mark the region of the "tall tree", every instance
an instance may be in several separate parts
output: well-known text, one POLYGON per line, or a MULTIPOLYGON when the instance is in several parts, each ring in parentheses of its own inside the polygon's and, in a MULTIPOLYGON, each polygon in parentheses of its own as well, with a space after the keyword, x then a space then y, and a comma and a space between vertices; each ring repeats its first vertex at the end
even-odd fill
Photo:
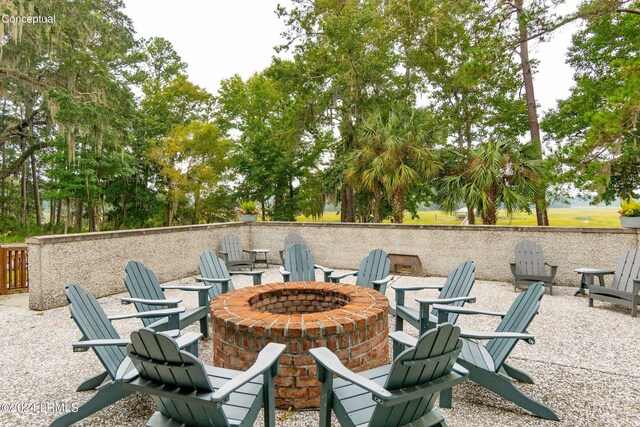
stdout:
POLYGON ((498 217, 498 210, 502 205, 509 215, 516 211, 529 211, 530 200, 542 184, 543 176, 542 162, 537 157, 535 143, 530 142, 522 146, 512 139, 511 141, 488 141, 471 150, 467 157, 456 150, 449 150, 446 154, 447 159, 445 173, 436 183, 436 203, 445 211, 454 212, 462 202, 470 203, 478 212, 484 224, 496 225, 498 217))
MULTIPOLYGON (((543 123, 545 129, 559 147, 555 154, 561 173, 559 178, 561 182, 569 183, 583 190, 586 197, 595 194, 595 201, 611 202, 618 197, 625 198, 639 195, 640 181, 640 73, 640 13, 623 13, 601 14, 590 19, 584 28, 574 34, 567 61, 573 66, 575 84, 569 97, 559 102, 558 107, 549 113, 543 123)), ((640 1, 628 5, 627 11, 640 10, 640 1)))
POLYGON ((409 108, 405 106, 394 106, 389 111, 377 110, 366 118, 358 133, 359 145, 348 156, 346 175, 352 182, 362 185, 375 195, 374 217, 379 223, 382 188, 389 195, 392 211, 392 221, 402 224, 406 205, 406 193, 414 186, 435 176, 441 166, 433 148, 438 142, 438 131, 434 117, 427 110, 409 108))

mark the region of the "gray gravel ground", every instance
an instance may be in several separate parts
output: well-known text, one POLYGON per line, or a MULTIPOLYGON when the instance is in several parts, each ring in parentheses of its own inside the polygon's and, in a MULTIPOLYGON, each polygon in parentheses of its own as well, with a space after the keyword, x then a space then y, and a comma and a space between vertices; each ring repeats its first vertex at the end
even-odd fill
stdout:
MULTIPOLYGON (((544 295, 539 315, 528 330, 536 336, 536 345, 518 343, 510 358, 511 364, 530 374, 537 383, 517 385, 521 390, 551 407, 562 419, 558 423, 539 419, 469 381, 454 389, 454 408, 442 410, 450 426, 640 426, 640 318, 631 318, 628 309, 617 308, 607 303, 595 302, 597 308, 588 309, 586 297, 573 297, 573 288, 554 287, 554 296, 544 295)), ((85 379, 101 371, 101 366, 93 352, 72 353, 70 344, 81 337, 66 307, 40 312, 14 306, 5 298, 0 300, 0 334, 3 344, 0 348, 0 404, 27 405, 28 411, 7 410, 6 405, 0 406, 0 426, 46 426, 57 416, 60 406, 84 403, 93 392, 75 392, 76 387, 85 379)), ((78 425, 107 426, 142 426, 154 411, 152 400, 145 396, 133 395, 94 415, 78 425)), ((477 281, 471 294, 479 298, 474 307, 480 309, 506 311, 516 295, 509 283, 477 281)), ((318 411, 299 412, 277 411, 278 426, 312 426, 318 423, 318 411)), ((469 316, 458 321, 463 328, 493 332, 498 322, 494 317, 469 316)), ((117 295, 99 300, 108 315, 133 311, 133 307, 120 305, 117 295)), ((140 326, 139 320, 118 320, 115 326, 123 338, 140 326)), ((443 283, 445 278, 424 278, 400 277, 395 283, 443 283)), ((210 339, 200 342, 200 357, 208 364, 212 359, 212 347, 210 339)), ((168 296, 184 298, 186 307, 198 305, 195 298, 172 290, 168 296)), ((269 269, 264 276, 264 282, 274 282, 280 279, 276 269, 269 269)), ((250 286, 250 278, 237 277, 235 287, 250 286)), ((415 296, 436 296, 435 291, 420 291, 415 296)), ((393 289, 388 289, 387 295, 394 306, 393 289)), ((183 279, 181 283, 193 283, 193 279, 183 279)), ((409 333, 415 336, 416 332, 407 326, 409 333)), ((197 325, 188 329, 197 332, 197 325)))

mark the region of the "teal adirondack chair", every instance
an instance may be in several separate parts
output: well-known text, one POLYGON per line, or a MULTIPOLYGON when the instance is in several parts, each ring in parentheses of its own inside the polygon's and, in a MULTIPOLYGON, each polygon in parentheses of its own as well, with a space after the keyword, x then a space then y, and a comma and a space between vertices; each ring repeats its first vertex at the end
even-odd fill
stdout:
MULTIPOLYGON (((163 290, 175 289, 198 292, 199 303, 197 308, 186 310, 180 317, 179 330, 198 321, 200 322, 200 330, 204 337, 208 337, 209 292, 212 286, 161 286, 156 276, 152 270, 148 269, 140 262, 131 260, 126 264, 124 282, 131 298, 120 298, 123 304, 134 304, 138 312, 152 312, 156 310, 176 307, 182 301, 178 299, 167 299, 163 290)), ((142 319, 144 326, 160 331, 170 329, 166 319, 149 317, 142 319)))
MULTIPOLYGON (((559 420, 558 416, 548 407, 542 403, 527 396, 514 386, 512 380, 532 384, 533 380, 529 375, 510 365, 506 361, 518 341, 524 340, 532 345, 535 341, 535 337, 527 332, 528 327, 538 312, 541 300, 545 290, 544 283, 536 282, 518 296, 506 313, 489 312, 460 307, 440 305, 433 306, 439 310, 439 319, 446 320, 447 313, 470 314, 482 314, 503 317, 495 332, 487 333, 463 330, 461 334, 464 344, 458 363, 468 370, 470 380, 531 412, 539 417, 551 420, 559 420), (474 340, 489 340, 484 346, 474 340)), ((440 400, 442 407, 450 407, 451 395, 450 390, 443 393, 440 400)))
MULTIPOLYGON (((129 339, 121 339, 110 321, 138 317, 148 317, 150 313, 136 313, 108 317, 94 296, 86 293, 79 285, 71 284, 66 287, 65 293, 72 317, 83 335, 82 341, 73 343, 73 352, 82 352, 92 349, 104 367, 105 371, 85 381, 78 387, 77 391, 85 391, 97 389, 96 393, 75 412, 65 413, 54 420, 51 427, 68 426, 83 419, 129 395, 132 391, 124 389, 121 384, 116 378, 118 370, 129 373, 134 367, 126 357, 125 346, 130 343, 129 339)), ((181 348, 187 348, 193 353, 197 354, 197 343, 201 334, 191 333, 178 338, 178 342, 181 348)), ((169 323, 177 325, 179 314, 184 312, 185 308, 173 308, 153 313, 157 317, 161 315, 171 318, 169 323)), ((171 332, 177 335, 177 330, 171 332)))
POLYGON ((333 270, 314 263, 313 254, 303 245, 299 244, 295 244, 285 251, 284 258, 284 266, 279 268, 279 272, 282 274, 284 282, 295 281, 316 281, 315 269, 319 269, 323 272, 324 278, 324 282, 330 282, 330 277, 333 272, 333 270))
POLYGON ((209 251, 204 251, 200 256, 198 267, 201 277, 196 278, 196 282, 202 282, 213 287, 209 291, 209 296, 211 300, 222 294, 235 289, 231 277, 233 275, 245 275, 253 277, 253 284, 257 285, 261 284, 261 277, 265 270, 245 271, 228 271, 224 261, 209 251))
POLYGON ((387 253, 381 249, 371 250, 368 256, 361 261, 359 270, 345 273, 338 275, 330 275, 331 282, 338 283, 342 279, 348 276, 352 275, 357 276, 356 285, 368 287, 376 290, 384 294, 386 290, 387 283, 394 277, 389 274, 391 264, 387 253))
MULTIPOLYGON (((395 321, 395 331, 403 331, 404 320, 417 329, 421 335, 438 323, 438 310, 432 307, 436 304, 450 304, 461 308, 467 302, 475 302, 475 297, 470 297, 469 294, 475 282, 475 267, 473 261, 466 261, 457 266, 448 276, 444 285, 417 285, 413 286, 399 285, 393 285, 396 294, 395 321), (418 311, 405 305, 405 292, 410 291, 424 290, 431 289, 441 290, 438 298, 434 299, 417 298, 419 305, 418 311)), ((457 321, 458 313, 449 313, 446 321, 453 324, 457 321)))
POLYGON ((305 245, 303 238, 298 234, 296 233, 291 233, 286 236, 284 240, 283 249, 279 251, 280 258, 283 265, 284 265, 284 252, 288 249, 293 245, 296 244, 300 244, 305 245))
POLYGON ((265 427, 275 426, 275 399, 274 378, 277 374, 279 357, 286 348, 284 344, 269 343, 260 352, 254 364, 247 371, 237 371, 204 365, 198 358, 185 351, 181 351, 175 340, 163 334, 146 329, 142 329, 131 334, 131 343, 127 347, 127 353, 140 375, 131 379, 126 371, 118 372, 118 378, 123 382, 125 389, 151 395, 159 409, 148 422, 146 426, 253 426, 261 408, 264 408, 265 427))
POLYGON ((522 241, 515 246, 514 255, 515 260, 509 264, 513 275, 514 290, 517 290, 518 286, 525 286, 537 282, 543 282, 549 289, 549 293, 552 295, 553 283, 557 270, 557 265, 545 261, 544 251, 540 245, 532 241, 522 241), (549 270, 545 269, 548 265, 549 270))
MULTIPOLYGON (((631 316, 636 318, 638 304, 640 301, 640 249, 635 249, 628 252, 621 257, 618 266, 614 273, 613 283, 611 287, 589 285, 589 307, 593 307, 593 300, 595 299, 609 302, 625 306, 631 308, 631 316)), ((608 272, 603 274, 610 274, 608 272)))
POLYGON ((220 245, 220 249, 218 252, 221 258, 225 261, 226 265, 229 270, 235 270, 241 268, 247 268, 252 271, 253 265, 253 261, 244 257, 245 252, 249 254, 249 251, 243 249, 242 243, 237 235, 227 235, 222 238, 220 245))
POLYGON ((466 380, 466 371, 458 366, 454 371, 454 365, 462 347, 459 327, 444 323, 422 335, 413 348, 408 349, 397 356, 391 365, 356 373, 345 367, 337 357, 329 349, 322 347, 309 350, 317 364, 317 378, 321 382, 320 401, 320 427, 331 427, 331 410, 335 414, 341 426, 393 427, 400 426, 446 426, 444 418, 434 406, 438 392, 456 385, 466 380))

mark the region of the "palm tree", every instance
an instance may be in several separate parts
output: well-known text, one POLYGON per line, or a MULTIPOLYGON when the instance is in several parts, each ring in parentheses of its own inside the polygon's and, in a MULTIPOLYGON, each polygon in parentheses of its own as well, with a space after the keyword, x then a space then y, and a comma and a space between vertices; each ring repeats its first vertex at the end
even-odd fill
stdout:
POLYGON ((389 195, 392 209, 392 222, 402 224, 405 207, 405 194, 413 186, 436 175, 441 167, 436 154, 432 147, 436 142, 438 134, 433 117, 427 110, 395 106, 388 111, 378 110, 369 115, 364 121, 358 133, 358 146, 348 156, 345 178, 356 187, 367 189, 373 193, 374 203, 374 221, 381 222, 380 209, 384 190, 389 195))
POLYGON ((514 141, 490 141, 464 153, 449 149, 446 155, 457 166, 450 169, 443 177, 436 181, 436 202, 444 211, 453 212, 463 203, 476 208, 484 224, 495 225, 497 221, 497 210, 502 205, 509 215, 520 210, 530 211, 529 207, 540 190, 543 173, 543 162, 535 157, 537 146, 532 143, 521 145, 514 141))

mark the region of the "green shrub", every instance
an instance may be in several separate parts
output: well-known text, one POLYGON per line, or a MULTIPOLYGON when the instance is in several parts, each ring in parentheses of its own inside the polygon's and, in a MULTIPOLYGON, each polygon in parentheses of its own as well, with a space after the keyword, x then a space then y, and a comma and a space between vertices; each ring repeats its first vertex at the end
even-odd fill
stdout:
POLYGON ((621 200, 621 209, 619 212, 622 216, 631 217, 640 217, 640 202, 633 200, 631 197, 627 200, 621 200))

